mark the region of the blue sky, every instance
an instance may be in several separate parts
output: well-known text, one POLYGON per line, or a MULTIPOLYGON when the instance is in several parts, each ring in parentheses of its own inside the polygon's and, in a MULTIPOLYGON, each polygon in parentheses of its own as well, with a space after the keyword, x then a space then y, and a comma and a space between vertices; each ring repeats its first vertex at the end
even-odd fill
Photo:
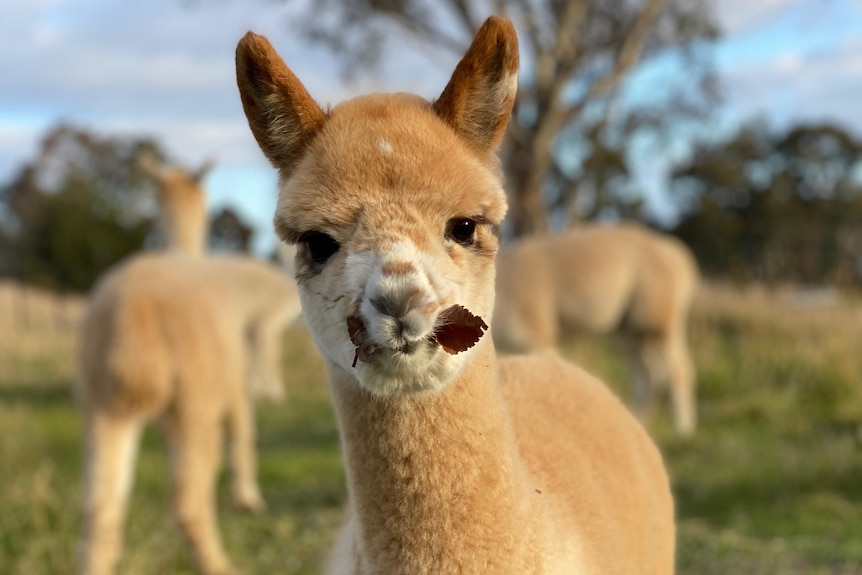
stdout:
MULTIPOLYGON (((269 224, 275 201, 275 174, 257 148, 242 113, 234 80, 233 55, 236 42, 247 29, 266 34, 318 101, 329 104, 368 90, 413 91, 432 98, 442 89, 453 61, 429 67, 428 60, 407 51, 392 55, 378 73, 347 87, 340 80, 338 65, 324 49, 308 47, 288 26, 289 13, 270 2, 187 2, 172 0, 117 2, 113 0, 31 0, 0 5, 0 159, 0 182, 7 180, 20 163, 33 155, 41 133, 60 119, 74 122, 104 133, 141 133, 156 136, 176 159, 191 166, 212 155, 219 163, 208 179, 211 206, 232 205, 258 226, 257 248, 269 249, 275 241, 269 224)), ((725 103, 723 114, 727 127, 761 114, 780 127, 796 121, 839 121, 862 137, 862 46, 862 3, 858 0, 723 0, 713 3, 726 34, 715 50, 716 63, 723 80, 725 103)), ((659 173, 663 164, 644 167, 645 173, 659 173)), ((681 142, 677 154, 686 152, 681 142)))

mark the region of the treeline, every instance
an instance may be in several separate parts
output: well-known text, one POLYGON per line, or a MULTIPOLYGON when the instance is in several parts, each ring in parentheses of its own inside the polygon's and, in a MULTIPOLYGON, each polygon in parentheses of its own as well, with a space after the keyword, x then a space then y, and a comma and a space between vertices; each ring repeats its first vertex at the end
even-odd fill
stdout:
MULTIPOLYGON (((13 279, 21 283, 64 292, 86 292, 103 271, 131 253, 160 243, 154 225, 155 215, 154 184, 138 164, 138 159, 145 151, 164 161, 166 155, 156 142, 148 138, 132 136, 104 136, 80 127, 62 124, 50 129, 42 140, 35 157, 24 163, 8 182, 0 186, 0 276, 13 279)), ((212 248, 221 251, 248 251, 253 233, 252 228, 230 209, 224 209, 212 217, 209 242, 212 248)))
POLYGON ((774 131, 759 122, 742 129, 726 140, 702 145, 695 149, 690 160, 674 170, 671 181, 675 197, 684 205, 683 218, 674 232, 692 247, 705 274, 738 280, 849 285, 862 283, 862 141, 836 125, 809 125, 792 127, 784 131, 774 131))
MULTIPOLYGON (((668 183, 682 215, 679 223, 672 231, 691 246, 705 275, 739 281, 794 282, 817 284, 858 285, 862 277, 862 141, 835 125, 796 126, 783 131, 772 130, 762 123, 752 123, 726 139, 697 145, 688 160, 675 168, 668 183)), ((80 127, 61 125, 49 130, 34 158, 24 164, 11 180, 0 188, 0 275, 27 284, 64 292, 85 293, 104 270, 132 252, 156 245, 154 187, 136 160, 144 150, 164 160, 165 155, 156 142, 145 138, 100 136, 80 127)), ((212 216, 209 247, 218 251, 248 251, 254 229, 227 208, 212 216)), ((636 218, 630 198, 620 196, 615 212, 636 218)), ((600 169, 587 162, 583 169, 600 169)))

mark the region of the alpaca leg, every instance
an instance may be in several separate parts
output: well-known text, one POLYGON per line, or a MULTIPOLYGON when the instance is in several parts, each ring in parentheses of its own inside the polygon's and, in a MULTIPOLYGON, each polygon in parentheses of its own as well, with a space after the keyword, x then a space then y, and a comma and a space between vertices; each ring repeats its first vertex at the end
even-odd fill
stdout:
POLYGON ((695 371, 683 330, 675 333, 673 337, 669 337, 665 344, 665 351, 673 410, 675 427, 678 433, 685 436, 691 435, 695 430, 697 423, 697 415, 695 391, 695 371))
POLYGON ((97 412, 87 416, 85 436, 85 472, 84 539, 82 547, 82 573, 89 575, 100 575, 112 573, 119 556, 122 544, 125 510, 133 478, 134 463, 143 425, 143 421, 116 418, 97 412))
POLYGON ((283 400, 285 395, 281 367, 281 351, 282 337, 285 321, 280 315, 271 317, 260 322, 252 328, 248 350, 251 391, 254 397, 278 401, 283 400))
POLYGON ((643 423, 649 422, 654 404, 653 398, 655 391, 647 360, 648 353, 645 348, 646 344, 644 337, 626 333, 623 337, 623 345, 627 358, 631 375, 630 386, 630 401, 634 412, 643 423))
POLYGON ((257 512, 264 510, 266 506, 261 494, 257 479, 257 461, 255 443, 254 413, 252 404, 244 390, 240 389, 236 398, 232 401, 227 421, 230 440, 230 454, 233 477, 233 498, 236 505, 240 508, 248 511, 257 512))
POLYGON ((171 454, 171 467, 174 493, 173 498, 174 511, 179 525, 192 549, 196 563, 201 571, 207 574, 233 573, 233 568, 223 548, 217 525, 216 508, 216 482, 221 459, 222 431, 221 420, 215 413, 189 415, 184 417, 173 414, 164 422, 171 454))

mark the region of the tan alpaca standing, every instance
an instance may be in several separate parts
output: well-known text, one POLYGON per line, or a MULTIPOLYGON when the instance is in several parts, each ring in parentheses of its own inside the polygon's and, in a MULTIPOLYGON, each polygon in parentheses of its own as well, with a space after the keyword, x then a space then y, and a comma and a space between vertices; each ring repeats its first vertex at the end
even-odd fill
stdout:
MULTIPOLYGON (((201 183, 215 163, 207 159, 197 170, 190 172, 179 168, 162 165, 151 154, 143 154, 139 160, 139 166, 157 182, 156 194, 159 207, 159 227, 164 237, 164 250, 202 256, 206 254, 208 219, 206 208, 206 191, 201 183)), ((247 383, 254 397, 275 400, 284 399, 284 390, 282 383, 279 351, 286 318, 289 324, 301 313, 296 288, 283 291, 283 300, 272 313, 257 313, 247 319, 247 383)), ((229 270, 230 274, 213 281, 236 281, 237 274, 250 273, 249 280, 264 281, 263 289, 271 288, 276 293, 285 283, 282 275, 293 276, 292 261, 282 263, 281 274, 268 273, 261 268, 272 268, 269 264, 261 262, 254 265, 236 265, 229 270)), ((245 256, 218 256, 222 266, 227 261, 245 259, 245 256)), ((279 250, 282 261, 286 259, 279 250)))
POLYGON ((687 322, 698 279, 697 264, 686 246, 674 238, 636 225, 605 226, 583 226, 560 234, 523 239, 498 257, 497 296, 492 330, 495 343, 502 349, 516 352, 545 351, 553 348, 563 330, 607 333, 618 330, 623 336, 633 373, 632 396, 635 410, 643 416, 649 409, 655 383, 669 381, 677 431, 688 436, 696 427, 695 375, 687 341, 687 322))
POLYGON ((249 396, 281 396, 280 334, 301 313, 296 285, 275 266, 246 257, 205 257, 203 253, 205 222, 203 190, 199 178, 177 171, 161 172, 159 198, 169 237, 168 252, 135 256, 108 272, 94 289, 84 321, 79 355, 81 404, 85 420, 85 529, 82 553, 82 572, 89 575, 112 573, 121 549, 124 515, 133 475, 137 448, 143 425, 156 419, 163 429, 170 453, 174 512, 202 572, 229 573, 234 571, 222 546, 216 522, 215 487, 225 435, 230 439, 233 501, 242 508, 258 511, 265 506, 257 483, 253 412, 249 396))
POLYGON ((660 455, 638 422, 604 385, 581 370, 553 356, 497 359, 490 336, 482 337, 482 320, 490 320, 493 309, 497 228, 507 209, 494 153, 504 133, 515 94, 518 57, 515 31, 507 20, 492 18, 483 25, 440 98, 434 104, 407 94, 359 96, 324 113, 263 37, 248 33, 237 48, 237 80, 250 127, 265 154, 280 171, 280 195, 275 221, 281 239, 298 244, 297 273, 305 318, 325 359, 346 462, 349 501, 345 524, 334 549, 331 574, 523 574, 527 573, 664 575, 674 572, 674 506, 660 455))

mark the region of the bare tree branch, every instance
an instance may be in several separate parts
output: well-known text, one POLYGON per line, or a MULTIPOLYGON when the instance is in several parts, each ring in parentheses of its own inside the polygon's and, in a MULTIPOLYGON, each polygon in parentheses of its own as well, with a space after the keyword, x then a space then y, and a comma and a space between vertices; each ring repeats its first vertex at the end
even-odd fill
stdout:
POLYGON ((590 92, 589 98, 599 98, 617 86, 620 81, 639 61, 645 45, 658 18, 669 5, 669 0, 648 0, 646 4, 636 19, 621 48, 613 71, 594 85, 590 92))

